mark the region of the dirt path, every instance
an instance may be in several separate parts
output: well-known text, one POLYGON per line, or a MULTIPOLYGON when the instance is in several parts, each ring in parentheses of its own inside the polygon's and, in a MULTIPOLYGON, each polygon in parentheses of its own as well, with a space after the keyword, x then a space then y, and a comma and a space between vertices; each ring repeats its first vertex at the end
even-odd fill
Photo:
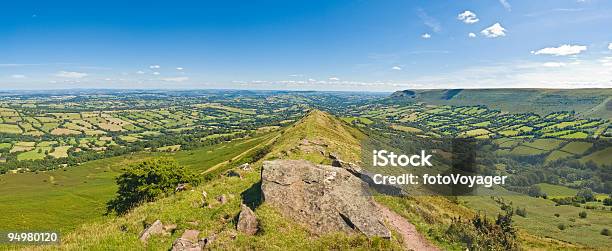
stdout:
POLYGON ((436 251, 441 250, 432 244, 422 235, 417 231, 415 226, 409 222, 404 218, 398 214, 390 210, 386 207, 377 203, 375 203, 389 224, 395 228, 398 233, 402 236, 403 242, 404 247, 409 250, 422 251, 422 250, 429 251, 436 251))

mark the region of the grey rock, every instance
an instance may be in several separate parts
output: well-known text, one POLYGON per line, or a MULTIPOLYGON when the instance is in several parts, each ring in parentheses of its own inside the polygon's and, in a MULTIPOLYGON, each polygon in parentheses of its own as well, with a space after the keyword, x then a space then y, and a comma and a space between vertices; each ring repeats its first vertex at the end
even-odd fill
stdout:
POLYGON ((216 198, 218 202, 222 203, 220 204, 225 204, 227 201, 227 196, 226 198, 225 194, 223 194, 221 195, 216 198))
POLYGON ((196 251, 203 250, 203 245, 204 243, 197 239, 200 232, 197 230, 186 230, 181 237, 174 241, 171 251, 196 251))
POLYGON ((258 222, 254 213, 249 207, 244 204, 241 204, 241 211, 239 215, 237 227, 237 230, 245 234, 250 235, 255 235, 255 234, 258 230, 258 222))
POLYGON ((275 160, 264 162, 262 173, 262 193, 264 200, 279 209, 283 215, 307 226, 316 234, 321 234, 338 231, 362 233, 369 237, 377 236, 390 239, 390 231, 383 225, 383 218, 377 209, 369 193, 368 185, 345 169, 326 165, 317 165, 304 160, 275 160))
POLYGON ((238 167, 242 170, 248 171, 252 170, 252 169, 249 163, 245 163, 243 164, 238 167))
POLYGON ((162 222, 160 220, 156 220, 153 224, 146 228, 141 234, 139 238, 142 242, 146 242, 151 235, 161 234, 164 233, 164 230, 162 222))

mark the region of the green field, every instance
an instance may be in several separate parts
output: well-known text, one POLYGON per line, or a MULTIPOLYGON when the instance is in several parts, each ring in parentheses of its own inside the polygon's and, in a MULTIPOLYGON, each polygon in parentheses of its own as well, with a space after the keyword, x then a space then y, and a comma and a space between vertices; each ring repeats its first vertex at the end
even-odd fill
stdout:
POLYGON ((0 133, 15 134, 19 134, 23 132, 21 128, 17 125, 11 124, 0 124, 0 133))
POLYGON ((570 188, 563 186, 544 183, 537 184, 537 186, 540 187, 541 191, 547 194, 548 198, 557 198, 572 197, 576 195, 578 191, 575 189, 570 188))
POLYGON ((580 155, 584 153, 588 150, 593 146, 593 144, 589 142, 580 142, 576 141, 578 142, 571 142, 566 145, 562 148, 559 150, 574 154, 576 154, 580 155))
POLYGON ((610 164, 612 160, 612 147, 608 147, 608 148, 595 152, 580 159, 581 162, 587 162, 592 161, 597 164, 599 165, 610 164))

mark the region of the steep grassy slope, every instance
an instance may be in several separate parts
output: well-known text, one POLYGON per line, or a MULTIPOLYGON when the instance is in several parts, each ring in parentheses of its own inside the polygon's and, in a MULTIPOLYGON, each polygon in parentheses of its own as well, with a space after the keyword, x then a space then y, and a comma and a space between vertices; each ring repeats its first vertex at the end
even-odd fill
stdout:
POLYGON ((132 163, 156 156, 171 156, 177 159, 180 164, 195 172, 204 170, 230 159, 259 144, 274 137, 274 134, 265 134, 258 137, 210 146, 188 151, 182 151, 175 153, 156 153, 146 152, 130 155, 99 160, 88 162, 76 167, 44 172, 12 174, 0 175, 0 226, 6 230, 16 230, 33 229, 42 226, 48 229, 58 230, 64 233, 75 228, 82 223, 98 219, 104 219, 105 203, 114 195, 116 188, 114 177, 121 173, 121 169, 132 163))

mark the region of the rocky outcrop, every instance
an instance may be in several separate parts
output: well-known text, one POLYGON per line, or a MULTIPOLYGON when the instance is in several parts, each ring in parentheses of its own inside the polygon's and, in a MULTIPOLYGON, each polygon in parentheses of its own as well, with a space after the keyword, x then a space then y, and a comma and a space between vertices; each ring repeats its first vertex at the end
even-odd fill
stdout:
POLYGON ((162 224, 161 220, 157 220, 145 229, 143 231, 140 235, 139 239, 144 243, 146 243, 149 238, 153 235, 169 235, 173 233, 176 229, 177 228, 177 224, 162 224))
POLYGON ((204 240, 198 240, 198 237, 200 232, 197 230, 186 230, 180 238, 179 238, 174 242, 171 250, 174 251, 198 251, 203 250, 204 246, 206 245, 206 241, 204 240))
POLYGON ((384 226, 382 217, 378 211, 369 193, 367 184, 343 168, 324 165, 317 165, 304 160, 275 160, 264 162, 262 173, 262 192, 264 200, 279 209, 283 215, 308 226, 314 233, 321 234, 338 231, 353 232, 359 232, 371 237, 375 236, 390 238, 390 231, 384 226))
POLYGON ((161 221, 159 220, 157 220, 142 232, 139 238, 141 241, 146 243, 146 242, 150 236, 164 233, 164 227, 161 221))
POLYGON ((239 215, 237 227, 237 230, 245 234, 250 235, 255 235, 258 230, 258 222, 256 217, 254 213, 249 207, 244 204, 241 204, 241 211, 239 215))

